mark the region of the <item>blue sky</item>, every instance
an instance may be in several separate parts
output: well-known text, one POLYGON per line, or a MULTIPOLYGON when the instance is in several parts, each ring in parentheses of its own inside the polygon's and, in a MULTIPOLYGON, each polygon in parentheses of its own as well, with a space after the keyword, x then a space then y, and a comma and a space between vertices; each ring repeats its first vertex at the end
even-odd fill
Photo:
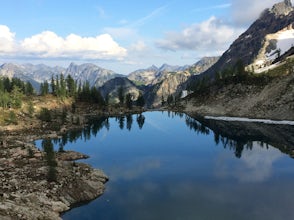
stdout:
POLYGON ((221 55, 229 46, 258 16, 263 9, 270 7, 280 0, 213 0, 209 1, 181 0, 150 0, 145 2, 132 0, 119 1, 109 0, 17 0, 2 0, 0 18, 0 63, 10 62, 25 63, 41 63, 52 65, 68 66, 70 62, 82 63, 90 62, 105 68, 114 70, 119 73, 126 74, 140 68, 145 68, 154 64, 159 66, 165 63, 173 65, 195 64, 202 56, 210 56, 221 55))

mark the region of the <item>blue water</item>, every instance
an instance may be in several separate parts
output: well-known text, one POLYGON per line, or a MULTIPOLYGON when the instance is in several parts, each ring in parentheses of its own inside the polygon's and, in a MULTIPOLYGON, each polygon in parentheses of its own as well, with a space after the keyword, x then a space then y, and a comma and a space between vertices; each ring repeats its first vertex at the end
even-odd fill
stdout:
MULTIPOLYGON (((257 140, 251 140, 241 146, 236 141, 222 136, 218 142, 212 129, 195 122, 192 127, 187 121, 194 121, 187 116, 164 112, 149 112, 143 114, 137 123, 137 115, 130 116, 126 119, 109 118, 107 124, 105 120, 100 120, 101 123, 80 133, 71 134, 72 143, 64 138, 64 150, 75 150, 86 154, 91 157, 84 161, 96 168, 102 169, 110 178, 107 184, 105 193, 100 197, 89 203, 71 210, 61 217, 66 220, 78 219, 125 220, 179 220, 248 219, 294 219, 294 194, 293 190, 294 182, 294 160, 274 146, 264 144, 257 140)), ((55 142, 57 149, 61 142, 55 142)))

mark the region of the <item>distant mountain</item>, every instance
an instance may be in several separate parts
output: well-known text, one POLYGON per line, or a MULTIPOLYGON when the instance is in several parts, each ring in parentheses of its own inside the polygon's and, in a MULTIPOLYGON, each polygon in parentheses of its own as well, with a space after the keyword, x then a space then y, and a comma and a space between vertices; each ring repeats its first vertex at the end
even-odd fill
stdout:
POLYGON ((162 97, 165 101, 169 95, 173 95, 174 97, 178 97, 183 89, 183 86, 189 78, 193 75, 199 74, 211 67, 218 59, 220 57, 205 57, 200 60, 191 66, 186 66, 182 67, 176 66, 172 67, 165 64, 158 71, 155 78, 149 86, 147 91, 145 95, 147 102, 146 100, 148 106, 157 107, 161 105, 162 97))
POLYGON ((58 67, 59 66, 53 67, 47 66, 43 64, 36 65, 30 64, 17 64, 7 63, 0 66, 0 76, 5 76, 10 78, 15 77, 19 78, 24 81, 30 81, 33 85, 36 90, 39 91, 39 85, 46 80, 50 81, 52 76, 63 74, 66 76, 71 75, 74 79, 83 83, 89 80, 90 86, 100 87, 107 81, 111 79, 122 75, 116 73, 110 70, 104 69, 93 64, 88 63, 80 65, 75 64, 71 63, 68 68, 58 67))
POLYGON ((104 83, 113 78, 123 76, 110 70, 105 69, 97 66, 93 64, 89 63, 78 65, 74 63, 71 63, 65 72, 65 75, 71 75, 75 80, 83 82, 88 81, 90 84, 90 86, 94 86, 99 87, 103 85, 104 83))
POLYGON ((146 85, 155 84, 161 81, 164 76, 165 75, 171 72, 174 72, 183 71, 190 67, 191 66, 185 65, 187 66, 174 66, 166 64, 164 64, 159 68, 155 66, 154 65, 146 69, 143 69, 137 70, 133 72, 128 75, 128 79, 132 80, 132 81, 138 85, 146 85))
POLYGON ((154 79, 156 78, 156 74, 158 70, 158 68, 154 65, 146 69, 140 69, 133 72, 129 74, 127 78, 135 83, 135 84, 140 85, 146 85, 151 84, 154 79))
POLYGON ((220 57, 203 57, 203 58, 188 68, 187 71, 188 71, 193 75, 197 75, 201 73, 202 73, 208 69, 218 61, 220 57))
POLYGON ((40 83, 49 78, 47 77, 58 72, 64 72, 64 69, 62 68, 57 67, 51 68, 44 65, 37 65, 35 66, 31 64, 23 64, 21 65, 19 64, 6 63, 0 66, 0 77, 2 76, 10 78, 14 78, 12 77, 18 78, 25 82, 30 82, 37 92, 38 90, 39 92, 40 83))
MULTIPOLYGON (((270 47, 266 46, 267 42, 267 37, 268 35, 277 33, 283 30, 292 30, 292 38, 288 41, 293 43, 294 41, 293 37, 294 15, 294 11, 290 0, 285 0, 285 1, 274 5, 271 9, 266 9, 261 15, 239 38, 234 41, 230 47, 220 58, 213 66, 203 73, 200 77, 206 76, 209 77, 213 77, 216 72, 235 65, 238 60, 242 60, 242 61, 246 66, 251 64, 255 62, 262 53, 264 47, 272 53, 273 52, 270 47)), ((198 76, 194 76, 188 81, 192 82, 198 79, 198 76)), ((288 43, 288 50, 292 46, 288 43)), ((286 51, 287 49, 285 48, 282 50, 286 51)))
POLYGON ((29 64, 20 64, 6 63, 0 66, 0 76, 5 76, 10 78, 15 77, 19 78, 25 81, 30 80, 36 81, 36 82, 40 83, 44 81, 44 80, 48 80, 52 75, 63 73, 65 72, 65 68, 59 67, 51 67, 41 64, 37 65, 29 64))

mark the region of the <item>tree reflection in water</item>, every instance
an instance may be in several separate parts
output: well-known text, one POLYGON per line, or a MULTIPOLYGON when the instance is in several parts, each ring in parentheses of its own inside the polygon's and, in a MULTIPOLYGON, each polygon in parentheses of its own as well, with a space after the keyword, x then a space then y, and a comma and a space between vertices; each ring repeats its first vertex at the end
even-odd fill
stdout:
MULTIPOLYGON (((186 119, 184 120, 188 128, 199 134, 209 135, 213 134, 214 140, 216 145, 222 145, 226 149, 232 150, 237 158, 241 158, 244 150, 253 150, 253 142, 258 142, 258 145, 262 147, 270 145, 279 149, 283 152, 293 157, 294 147, 294 138, 292 134, 294 134, 294 126, 287 126, 267 125, 258 123, 238 122, 229 122, 203 119, 202 117, 196 117, 194 118, 182 113, 168 112, 168 116, 172 118, 176 116, 186 119)), ((59 144, 61 150, 68 142, 75 142, 79 139, 89 140, 93 134, 95 137, 101 129, 106 128, 108 131, 110 128, 109 117, 100 117, 89 120, 90 124, 82 129, 72 130, 63 135, 61 139, 54 140, 55 144, 59 144)), ((115 119, 118 125, 121 130, 126 129, 131 132, 134 121, 133 119, 134 115, 130 114, 117 117, 115 119)), ((142 114, 137 114, 135 117, 139 128, 142 129, 145 122, 145 116, 142 114)))
POLYGON ((268 144, 279 149, 283 152, 293 157, 294 147, 294 126, 286 125, 274 125, 258 123, 240 122, 232 122, 224 121, 208 120, 201 117, 192 118, 192 117, 186 115, 185 121, 187 126, 192 130, 196 132, 201 134, 208 135, 213 132, 216 145, 222 144, 225 149, 228 148, 234 151, 234 153, 237 158, 241 158, 244 150, 253 150, 253 143, 257 142, 260 147, 264 147, 265 146, 268 150, 268 144))
MULTIPOLYGON (((100 130, 104 128, 108 130, 110 129, 109 117, 101 117, 93 118, 89 119, 89 121, 88 125, 81 129, 73 129, 62 135, 62 138, 53 140, 55 145, 59 144, 59 148, 62 149, 68 142, 73 143, 80 139, 84 139, 86 141, 91 139, 91 135, 96 137, 100 130)), ((119 127, 121 130, 126 129, 130 131, 131 131, 134 122, 132 113, 127 115, 124 115, 116 117, 115 116, 115 121, 117 122, 119 127)), ((145 121, 145 116, 142 114, 138 114, 136 117, 136 121, 138 125, 139 128, 142 129, 144 125, 145 121)))

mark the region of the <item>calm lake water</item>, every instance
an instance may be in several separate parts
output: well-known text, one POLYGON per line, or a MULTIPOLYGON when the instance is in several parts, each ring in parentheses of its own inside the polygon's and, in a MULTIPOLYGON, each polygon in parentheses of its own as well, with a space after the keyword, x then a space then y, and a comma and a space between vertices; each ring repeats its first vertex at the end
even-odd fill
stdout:
POLYGON ((61 143, 65 150, 75 150, 89 155, 91 157, 84 161, 96 168, 102 169, 110 178, 104 195, 89 203, 71 210, 61 217, 66 220, 84 219, 119 220, 182 220, 247 219, 294 219, 294 161, 291 157, 294 147, 294 126, 283 126, 233 122, 223 122, 200 119, 196 120, 185 115, 165 112, 148 112, 141 115, 131 115, 119 118, 101 118, 84 130, 71 132, 61 140, 55 143, 57 149, 61 143))

